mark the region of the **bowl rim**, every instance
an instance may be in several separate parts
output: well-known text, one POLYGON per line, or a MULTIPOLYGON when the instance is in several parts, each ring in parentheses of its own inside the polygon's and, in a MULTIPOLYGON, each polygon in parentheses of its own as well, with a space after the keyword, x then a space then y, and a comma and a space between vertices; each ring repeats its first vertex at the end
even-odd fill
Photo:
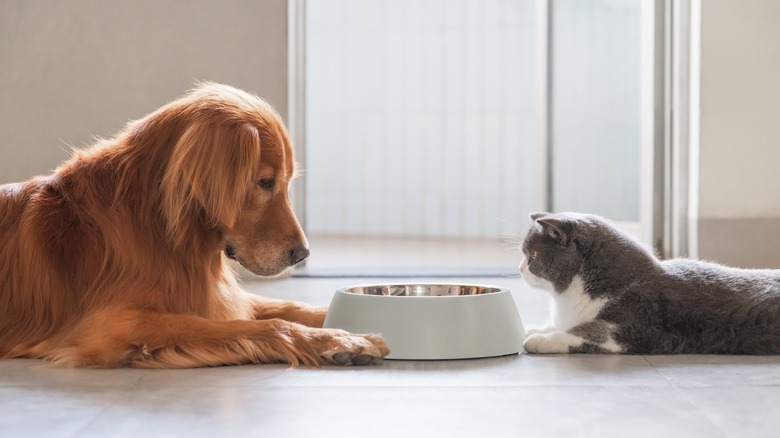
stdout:
POLYGON ((381 299, 453 299, 474 298, 494 296, 506 293, 510 293, 510 289, 505 287, 500 286, 476 283, 429 282, 387 282, 385 283, 370 283, 358 284, 342 287, 336 290, 336 294, 342 294, 346 296, 381 299), (497 291, 483 294, 463 295, 442 295, 410 296, 404 295, 400 296, 396 295, 377 295, 359 294, 348 292, 347 289, 365 287, 389 286, 390 285, 406 286, 410 285, 431 286, 466 286, 498 289, 497 291))

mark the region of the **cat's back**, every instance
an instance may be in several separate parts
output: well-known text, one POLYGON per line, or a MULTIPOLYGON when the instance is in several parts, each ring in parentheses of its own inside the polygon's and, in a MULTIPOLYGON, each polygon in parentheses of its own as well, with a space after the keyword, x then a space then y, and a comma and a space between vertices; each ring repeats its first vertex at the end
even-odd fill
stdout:
POLYGON ((706 262, 684 259, 675 259, 661 262, 665 278, 650 287, 653 297, 649 301, 655 304, 639 312, 645 316, 636 321, 634 327, 642 332, 629 330, 634 338, 629 350, 638 353, 662 354, 679 353, 731 354, 780 354, 780 270, 739 269, 706 262))
POLYGON ((744 269, 731 267, 709 262, 687 259, 674 259, 662 262, 665 273, 676 283, 688 286, 693 289, 711 293, 768 292, 774 292, 780 300, 780 269, 744 269))

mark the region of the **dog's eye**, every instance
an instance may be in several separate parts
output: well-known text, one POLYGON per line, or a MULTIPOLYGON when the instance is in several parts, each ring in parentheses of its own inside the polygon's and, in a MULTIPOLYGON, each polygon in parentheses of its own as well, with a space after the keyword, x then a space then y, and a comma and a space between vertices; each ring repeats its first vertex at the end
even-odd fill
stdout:
POLYGON ((273 178, 264 178, 259 180, 258 185, 262 188, 268 190, 272 190, 274 187, 275 183, 275 179, 273 178))

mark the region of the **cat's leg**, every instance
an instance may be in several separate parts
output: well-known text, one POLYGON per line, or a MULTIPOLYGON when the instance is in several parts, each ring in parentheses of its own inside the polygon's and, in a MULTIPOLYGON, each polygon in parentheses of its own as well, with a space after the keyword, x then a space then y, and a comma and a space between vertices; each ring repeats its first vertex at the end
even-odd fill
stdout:
POLYGON ((577 347, 571 349, 570 353, 621 353, 626 350, 615 341, 612 335, 615 325, 602 320, 596 320, 581 324, 569 330, 570 334, 583 338, 583 344, 577 347))
POLYGON ((527 336, 524 345, 526 351, 530 353, 550 354, 561 353, 620 353, 624 351, 623 347, 614 341, 612 334, 614 325, 605 321, 597 320, 578 325, 567 331, 556 330, 543 333, 534 333, 527 336))

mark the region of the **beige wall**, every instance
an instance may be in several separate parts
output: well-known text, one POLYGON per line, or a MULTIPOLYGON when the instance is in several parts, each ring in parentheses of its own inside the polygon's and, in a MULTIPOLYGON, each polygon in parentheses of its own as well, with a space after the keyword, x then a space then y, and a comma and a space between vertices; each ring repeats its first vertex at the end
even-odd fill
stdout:
POLYGON ((773 0, 701 0, 701 65, 699 234, 699 256, 741 266, 780 267, 780 2, 773 0))
POLYGON ((130 120, 140 117, 182 94, 197 80, 209 80, 227 83, 252 91, 266 98, 286 117, 287 109, 287 4, 285 0, 178 1, 160 0, 109 1, 101 0, 50 0, 46 1, 4 0, 0 4, 0 183, 24 180, 36 174, 47 173, 68 156, 69 145, 81 146, 89 143, 92 136, 110 136, 130 120))

